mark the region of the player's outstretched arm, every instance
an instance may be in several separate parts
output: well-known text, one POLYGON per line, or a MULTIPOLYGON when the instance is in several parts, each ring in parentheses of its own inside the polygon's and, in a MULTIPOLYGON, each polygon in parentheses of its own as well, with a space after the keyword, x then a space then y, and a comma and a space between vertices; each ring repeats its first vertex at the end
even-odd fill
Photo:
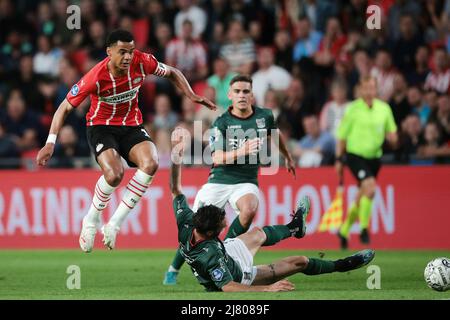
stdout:
POLYGON ((181 165, 185 147, 189 133, 186 129, 180 127, 176 127, 172 133, 171 140, 172 149, 171 156, 172 163, 170 173, 170 186, 173 199, 174 198, 182 193, 181 176, 181 165))
POLYGON ((289 281, 284 279, 274 283, 270 285, 245 285, 232 281, 223 286, 222 289, 223 292, 272 292, 291 291, 295 289, 295 286, 289 281))
POLYGON ((216 110, 217 106, 212 102, 208 99, 202 96, 195 94, 182 72, 176 68, 170 66, 166 66, 167 69, 165 77, 171 80, 189 99, 198 104, 204 105, 206 107, 211 110, 216 110))
POLYGON ((56 111, 53 117, 47 141, 45 145, 39 152, 36 159, 37 164, 41 166, 45 166, 51 157, 53 153, 57 135, 64 123, 65 119, 68 114, 73 108, 71 104, 65 99, 60 105, 56 111))
POLYGON ((279 150, 285 159, 285 165, 288 170, 294 177, 296 180, 295 162, 292 158, 291 154, 289 152, 284 138, 282 134, 278 128, 277 131, 278 138, 276 142, 278 142, 278 146, 279 150))

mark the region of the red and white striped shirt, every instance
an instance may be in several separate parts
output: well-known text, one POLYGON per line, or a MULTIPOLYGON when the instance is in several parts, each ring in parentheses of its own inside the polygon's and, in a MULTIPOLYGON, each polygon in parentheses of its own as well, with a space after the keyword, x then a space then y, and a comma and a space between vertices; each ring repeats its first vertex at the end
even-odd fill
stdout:
POLYGON ((110 61, 108 57, 96 65, 72 87, 66 98, 71 105, 75 107, 79 106, 84 99, 90 94, 91 105, 86 117, 86 122, 87 126, 103 125, 124 126, 137 126, 142 124, 142 114, 138 107, 138 93, 140 88, 144 81, 146 75, 153 74, 161 77, 166 75, 167 67, 163 64, 158 62, 153 55, 145 53, 135 50, 133 59, 126 75, 118 77, 114 77, 108 69, 107 64, 110 61))

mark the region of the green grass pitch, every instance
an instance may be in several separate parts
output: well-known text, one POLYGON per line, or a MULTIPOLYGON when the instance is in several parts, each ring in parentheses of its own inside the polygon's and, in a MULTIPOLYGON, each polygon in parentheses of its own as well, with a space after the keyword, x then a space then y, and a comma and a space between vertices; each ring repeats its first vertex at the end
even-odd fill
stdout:
MULTIPOLYGON (((428 261, 441 256, 450 256, 450 251, 377 251, 372 265, 380 266, 381 276, 381 290, 369 290, 366 284, 369 277, 367 267, 347 273, 336 273, 318 276, 294 275, 289 278, 296 286, 296 291, 281 293, 207 293, 197 282, 188 267, 184 266, 177 286, 163 286, 162 281, 164 273, 173 256, 173 250, 121 250, 109 251, 98 249, 88 255, 76 250, 0 250, 0 299, 163 299, 167 300, 182 299, 225 299, 229 300, 250 299, 304 300, 313 299, 450 299, 450 292, 435 292, 426 286, 423 275, 424 269, 428 261), (80 269, 81 289, 68 290, 66 286, 69 275, 66 268, 71 265, 77 265, 80 269)), ((272 251, 262 250, 256 255, 255 264, 268 263, 289 255, 306 255, 312 257, 319 257, 320 251, 272 251)), ((354 252, 324 251, 324 259, 335 259, 354 252)))

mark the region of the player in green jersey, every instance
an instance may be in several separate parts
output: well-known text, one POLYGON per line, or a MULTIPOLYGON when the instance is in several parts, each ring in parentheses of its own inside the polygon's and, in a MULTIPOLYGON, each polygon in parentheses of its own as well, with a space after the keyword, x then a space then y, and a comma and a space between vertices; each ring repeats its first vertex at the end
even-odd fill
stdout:
POLYGON ((390 106, 384 102, 376 98, 377 92, 376 79, 369 77, 360 79, 361 98, 354 101, 349 105, 338 129, 337 135, 336 162, 336 168, 338 175, 342 178, 344 153, 346 153, 345 157, 346 163, 359 184, 359 190, 355 201, 350 207, 346 219, 338 233, 342 249, 347 249, 350 229, 354 222, 359 216, 360 228, 360 241, 365 244, 369 244, 369 220, 372 208, 372 204, 376 189, 376 178, 381 165, 382 148, 385 138, 394 148, 397 143, 397 129, 390 106))
MULTIPOLYGON (((258 209, 259 202, 258 198, 259 192, 257 177, 260 165, 269 163, 269 157, 264 158, 267 154, 271 141, 275 142, 286 161, 285 166, 295 176, 295 164, 290 155, 277 127, 271 110, 252 105, 252 79, 244 75, 238 75, 231 79, 228 96, 232 103, 228 110, 216 119, 211 128, 210 144, 213 164, 208 181, 199 191, 194 202, 194 212, 203 205, 212 204, 224 209, 227 201, 238 215, 231 224, 226 238, 233 238, 245 232, 249 229, 258 209)), ((174 285, 180 268, 185 261, 178 251, 165 276, 163 284, 168 285, 174 285)))
POLYGON ((291 237, 302 238, 306 232, 306 218, 310 209, 309 197, 304 197, 299 202, 291 222, 285 225, 266 226, 262 228, 257 228, 233 238, 228 238, 223 242, 217 237, 226 226, 225 212, 222 208, 212 205, 206 205, 201 207, 194 213, 187 204, 186 197, 182 194, 181 177, 181 160, 183 153, 183 129, 177 127, 172 136, 172 163, 170 182, 173 201, 173 206, 178 228, 178 240, 181 253, 199 282, 208 291, 236 292, 241 291, 266 291, 273 292, 294 290, 294 285, 284 278, 297 273, 303 273, 307 275, 315 275, 334 272, 344 272, 359 268, 369 263, 374 257, 374 250, 364 250, 346 258, 333 261, 311 258, 304 256, 290 256, 267 265, 253 266, 253 258, 261 246, 271 246, 284 239, 291 237))

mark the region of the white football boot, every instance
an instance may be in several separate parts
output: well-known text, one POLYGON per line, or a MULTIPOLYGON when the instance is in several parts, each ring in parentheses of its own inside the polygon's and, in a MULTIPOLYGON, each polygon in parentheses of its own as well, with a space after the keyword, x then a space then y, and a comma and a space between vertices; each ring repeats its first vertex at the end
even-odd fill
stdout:
POLYGON ((86 217, 84 217, 82 223, 82 228, 79 239, 80 248, 85 252, 88 253, 92 251, 94 245, 95 237, 97 231, 97 227, 94 223, 86 221, 86 217))
POLYGON ((115 248, 116 237, 118 232, 119 232, 119 228, 112 225, 108 223, 103 226, 101 230, 104 236, 103 239, 103 243, 107 248, 111 250, 115 248))

